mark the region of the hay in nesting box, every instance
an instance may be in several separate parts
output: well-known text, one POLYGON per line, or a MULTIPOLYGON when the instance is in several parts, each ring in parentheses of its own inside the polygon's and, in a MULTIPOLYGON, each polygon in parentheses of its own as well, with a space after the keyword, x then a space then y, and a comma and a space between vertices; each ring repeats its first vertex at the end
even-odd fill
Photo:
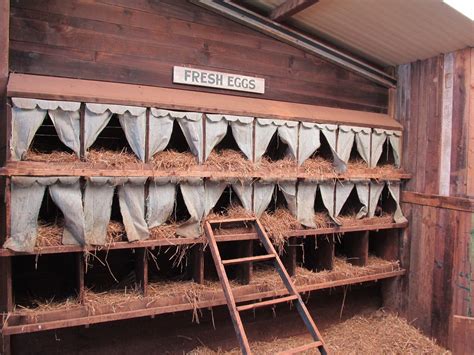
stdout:
MULTIPOLYGON (((432 354, 443 355, 452 353, 438 345, 435 341, 427 337, 404 319, 396 315, 379 310, 373 313, 364 315, 356 315, 349 319, 331 326, 321 331, 323 339, 330 354, 432 354)), ((275 338, 269 341, 258 341, 250 343, 253 354, 271 354, 278 353, 286 349, 291 349, 311 342, 313 338, 305 331, 300 335, 284 338, 275 338)), ((236 348, 226 351, 219 349, 215 351, 201 345, 187 354, 194 355, 236 355, 241 353, 240 349, 236 348)), ((314 354, 316 350, 308 350, 300 354, 314 354)))
POLYGON ((275 160, 271 160, 264 156, 260 161, 255 164, 256 169, 263 170, 270 173, 277 174, 296 174, 298 168, 296 160, 289 157, 286 157, 282 159, 275 160))
POLYGON ((36 299, 32 301, 30 306, 14 305, 14 311, 15 313, 35 316, 36 315, 43 312, 49 312, 53 311, 68 310, 80 306, 80 303, 76 297, 69 297, 65 299, 60 301, 53 298, 44 300, 36 299))
POLYGON ((316 228, 328 228, 332 226, 334 226, 334 221, 332 221, 328 213, 326 212, 316 212, 314 216, 314 222, 316 226, 316 228))
POLYGON ((347 167, 347 173, 352 174, 377 174, 382 176, 380 177, 384 177, 399 173, 402 170, 391 164, 387 164, 370 168, 366 162, 360 159, 356 159, 358 160, 353 160, 348 162, 347 167))
POLYGON ((303 170, 307 174, 315 175, 332 174, 336 177, 336 172, 332 162, 319 156, 314 156, 304 161, 302 165, 303 170))
POLYGON ((217 213, 213 212, 209 214, 206 218, 208 220, 231 219, 232 218, 249 218, 254 217, 254 213, 250 211, 247 210, 240 205, 233 202, 230 206, 221 213, 217 213))
POLYGON ((106 245, 113 245, 114 243, 123 241, 125 236, 126 236, 125 228, 123 224, 117 221, 110 220, 108 225, 107 228, 106 245))
POLYGON ((245 157, 243 153, 234 150, 228 149, 224 149, 219 151, 212 151, 204 164, 207 167, 214 170, 237 173, 241 175, 248 175, 254 171, 254 164, 245 157))
POLYGON ((125 305, 130 302, 136 300, 143 298, 143 295, 138 287, 126 287, 122 289, 117 289, 109 290, 105 292, 95 292, 92 290, 86 288, 84 292, 84 305, 87 309, 89 315, 95 315, 97 309, 102 307, 107 306, 112 308, 112 312, 115 312, 118 307, 125 305))
POLYGON ((138 165, 142 163, 134 153, 125 148, 120 151, 109 150, 102 148, 98 149, 91 149, 86 152, 86 161, 90 166, 99 165, 104 165, 108 168, 121 168, 132 165, 138 165))
POLYGON ((42 221, 38 221, 36 244, 35 246, 38 248, 50 247, 61 246, 62 242, 63 229, 64 229, 62 220, 57 223, 50 223, 42 221))
POLYGON ((354 213, 353 214, 341 216, 338 216, 338 218, 341 222, 343 226, 356 226, 367 225, 388 224, 393 223, 393 216, 389 214, 385 213, 380 216, 377 216, 369 218, 365 218, 357 219, 356 216, 358 214, 354 213))
MULTIPOLYGON (((229 208, 228 208, 221 213, 217 213, 213 212, 209 214, 206 218, 206 220, 221 220, 230 219, 247 218, 251 218, 255 216, 253 212, 247 210, 238 204, 232 203, 229 208)), ((215 228, 216 235, 220 235, 240 233, 246 233, 251 232, 254 230, 252 226, 244 224, 242 227, 222 228, 220 225, 215 228)))
POLYGON ((195 156, 190 152, 179 152, 172 150, 168 150, 159 152, 151 158, 151 163, 154 169, 159 170, 165 170, 172 169, 180 171, 184 171, 188 170, 192 167, 197 165, 197 161, 195 156))
POLYGON ((42 152, 35 150, 28 150, 25 155, 24 160, 36 162, 57 163, 62 163, 81 162, 77 156, 74 152, 66 151, 53 151, 49 153, 42 152))
POLYGON ((270 238, 280 254, 283 252, 283 248, 285 244, 286 239, 286 235, 289 231, 293 230, 297 230, 302 228, 301 224, 298 221, 295 216, 293 216, 289 210, 285 208, 278 208, 273 212, 264 212, 260 218, 261 222, 267 233, 270 238))
POLYGON ((150 239, 155 240, 169 239, 176 238, 178 237, 176 233, 177 227, 178 229, 178 225, 175 221, 170 221, 165 224, 155 227, 151 228, 150 231, 150 239))

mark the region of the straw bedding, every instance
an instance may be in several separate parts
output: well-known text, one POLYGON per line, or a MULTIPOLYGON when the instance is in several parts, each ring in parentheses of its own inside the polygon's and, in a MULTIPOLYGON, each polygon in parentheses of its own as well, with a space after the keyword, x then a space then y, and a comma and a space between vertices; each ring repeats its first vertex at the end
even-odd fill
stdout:
MULTIPOLYGON (((50 223, 42 221, 38 222, 36 245, 37 248, 60 246, 62 245, 63 226, 63 222, 64 221, 60 220, 55 223, 50 223)), ((107 246, 113 245, 114 243, 123 241, 126 235, 124 227, 122 223, 115 221, 110 221, 107 228, 106 245, 107 246)))
MULTIPOLYGON (((357 315, 347 320, 322 330, 322 335, 330 354, 439 354, 450 354, 451 352, 437 345, 435 341, 425 336, 416 328, 410 324, 404 319, 396 315, 381 310, 367 315, 357 315)), ((311 337, 307 334, 286 338, 276 338, 272 341, 251 343, 252 352, 256 354, 274 354, 286 349, 294 348, 306 344, 311 341, 311 337)), ((205 355, 217 354, 228 355, 240 354, 240 349, 236 348, 229 351, 215 350, 204 347, 198 347, 188 354, 205 355)), ((315 350, 303 352, 302 354, 314 354, 315 350)))
POLYGON ((24 158, 24 160, 36 162, 57 163, 67 163, 80 162, 80 161, 76 154, 72 152, 68 151, 54 151, 50 153, 46 153, 30 149, 32 150, 28 150, 24 158))
POLYGON ((126 166, 141 164, 141 163, 134 153, 125 148, 120 151, 114 151, 101 148, 99 149, 90 149, 86 154, 86 162, 81 162, 75 153, 66 151, 54 151, 46 153, 33 150, 29 150, 25 156, 25 160, 31 161, 51 163, 81 163, 81 166, 87 165, 92 167, 99 165, 109 168, 122 168, 126 166))
POLYGON ((253 172, 255 168, 254 164, 245 157, 241 152, 229 149, 224 149, 219 151, 212 151, 209 156, 204 165, 205 166, 213 170, 229 172, 229 171, 240 174, 244 175, 248 175, 253 172))
POLYGON ((338 218, 341 222, 343 226, 351 226, 368 225, 385 224, 389 224, 393 222, 393 215, 384 213, 380 216, 374 216, 376 217, 357 219, 355 214, 343 216, 338 216, 338 218))
POLYGON ((154 169, 159 170, 170 170, 185 171, 197 165, 197 161, 195 156, 190 152, 179 152, 172 150, 167 151, 163 151, 156 154, 151 158, 151 163, 154 169))

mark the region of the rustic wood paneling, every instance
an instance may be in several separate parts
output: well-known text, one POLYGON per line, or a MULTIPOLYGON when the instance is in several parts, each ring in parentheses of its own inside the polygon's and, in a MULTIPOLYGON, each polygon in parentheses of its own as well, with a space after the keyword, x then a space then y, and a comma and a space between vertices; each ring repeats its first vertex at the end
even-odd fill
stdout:
POLYGON ((436 337, 443 345, 453 345, 453 318, 454 314, 472 315, 473 306, 472 289, 472 266, 469 255, 471 240, 472 214, 467 207, 452 209, 451 201, 471 203, 468 195, 469 163, 469 143, 474 138, 474 132, 470 129, 470 112, 471 48, 451 54, 454 58, 452 88, 445 85, 451 78, 445 76, 444 55, 398 67, 398 81, 396 111, 395 115, 405 128, 403 143, 403 167, 414 176, 405 186, 407 196, 429 197, 429 203, 406 200, 402 207, 409 221, 409 227, 402 239, 402 262, 409 271, 409 276, 402 288, 406 293, 402 298, 401 311, 417 326, 430 336, 436 337), (441 141, 443 133, 442 122, 443 98, 446 103, 447 96, 452 107, 450 120, 452 127, 448 141, 451 145, 447 149, 451 151, 450 164, 439 165, 443 154, 441 141), (436 196, 443 192, 440 183, 441 170, 450 165, 448 197, 436 196), (445 90, 451 90, 449 98, 445 90))
MULTIPOLYGON (((266 79, 266 90, 262 98, 378 112, 386 112, 388 90, 344 69, 252 30, 184 1, 136 1, 108 0, 94 1, 65 0, 19 0, 12 3, 11 28, 10 70, 18 72, 140 84, 216 92, 220 90, 173 85, 172 80, 172 65, 184 65, 260 76, 266 79)), ((258 95, 238 93, 237 95, 262 97, 258 95)))

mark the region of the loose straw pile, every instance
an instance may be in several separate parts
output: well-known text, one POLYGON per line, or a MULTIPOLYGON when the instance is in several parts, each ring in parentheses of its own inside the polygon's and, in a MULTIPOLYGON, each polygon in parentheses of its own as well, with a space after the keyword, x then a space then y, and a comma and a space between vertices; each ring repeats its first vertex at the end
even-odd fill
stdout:
MULTIPOLYGON (((404 319, 396 315, 380 310, 368 315, 357 315, 347 320, 322 330, 322 336, 330 354, 420 354, 433 354, 440 355, 451 354, 451 352, 437 345, 436 341, 427 337, 404 319)), ((312 341, 311 336, 306 333, 301 335, 285 338, 275 338, 270 341, 260 341, 251 343, 252 352, 256 354, 272 354, 307 344, 312 341)), ((224 355, 236 355, 242 353, 238 347, 229 351, 215 350, 201 346, 188 353, 194 355, 211 355, 215 354, 224 355)), ((309 350, 301 354, 314 354, 315 350, 309 350)))

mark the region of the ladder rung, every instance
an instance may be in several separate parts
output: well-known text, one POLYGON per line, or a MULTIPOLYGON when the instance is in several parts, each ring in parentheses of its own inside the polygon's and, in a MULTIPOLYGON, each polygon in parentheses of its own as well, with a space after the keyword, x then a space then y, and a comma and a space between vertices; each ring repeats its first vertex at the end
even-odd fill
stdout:
POLYGON ((239 306, 237 308, 238 311, 244 311, 259 308, 281 303, 292 301, 298 299, 298 296, 294 295, 289 295, 291 296, 282 297, 256 303, 239 306))
POLYGON ((317 341, 310 343, 291 349, 278 353, 280 355, 286 355, 295 354, 308 350, 315 348, 320 347, 323 345, 321 341, 317 341))
POLYGON ((246 222, 255 222, 256 218, 252 217, 248 217, 250 218, 234 218, 224 219, 218 220, 220 219, 207 220, 208 223, 212 225, 213 224, 223 224, 227 223, 246 222))
POLYGON ((275 258, 275 254, 266 254, 268 255, 264 255, 248 257, 232 259, 222 260, 222 264, 225 265, 230 265, 243 263, 259 261, 263 261, 270 260, 275 258))

